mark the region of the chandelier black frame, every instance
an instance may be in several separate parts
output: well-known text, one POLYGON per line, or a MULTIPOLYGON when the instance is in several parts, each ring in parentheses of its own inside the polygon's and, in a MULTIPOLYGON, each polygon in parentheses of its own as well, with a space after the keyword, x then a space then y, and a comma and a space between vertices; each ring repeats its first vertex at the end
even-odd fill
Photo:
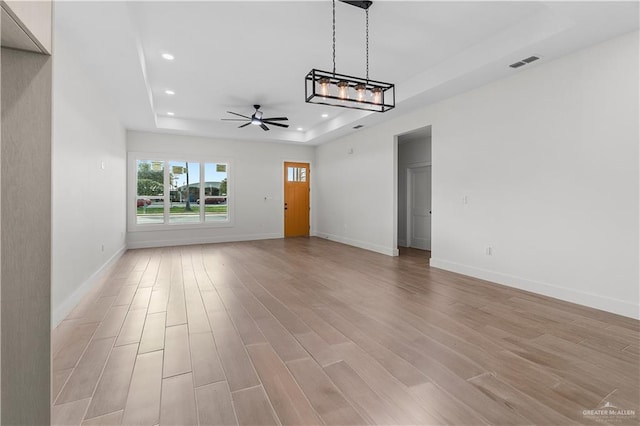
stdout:
POLYGON ((395 107, 395 88, 394 84, 369 79, 369 38, 368 33, 369 26, 368 11, 371 1, 351 1, 339 0, 366 10, 366 77, 362 78, 336 73, 335 56, 335 0, 333 1, 333 71, 325 71, 313 68, 305 77, 305 99, 307 103, 311 103, 325 105, 378 112, 385 112, 395 107))

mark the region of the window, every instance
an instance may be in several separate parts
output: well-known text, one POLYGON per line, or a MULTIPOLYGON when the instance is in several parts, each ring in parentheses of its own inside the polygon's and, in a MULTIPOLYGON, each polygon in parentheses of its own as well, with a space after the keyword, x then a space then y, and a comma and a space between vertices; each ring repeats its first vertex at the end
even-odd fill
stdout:
POLYGON ((156 224, 164 222, 164 194, 165 190, 164 183, 164 161, 138 160, 137 163, 137 224, 156 224))
POLYGON ((307 169, 304 167, 293 167, 289 166, 287 170, 287 181, 290 182, 306 182, 306 173, 307 169))
POLYGON ((171 183, 169 221, 171 223, 200 223, 200 210, 199 206, 200 198, 200 164, 196 162, 173 162, 169 162, 171 183))
POLYGON ((226 226, 230 225, 229 168, 229 162, 174 160, 149 156, 141 156, 130 162, 132 168, 136 171, 131 175, 135 177, 135 220, 131 221, 135 229, 161 229, 167 226, 226 226))

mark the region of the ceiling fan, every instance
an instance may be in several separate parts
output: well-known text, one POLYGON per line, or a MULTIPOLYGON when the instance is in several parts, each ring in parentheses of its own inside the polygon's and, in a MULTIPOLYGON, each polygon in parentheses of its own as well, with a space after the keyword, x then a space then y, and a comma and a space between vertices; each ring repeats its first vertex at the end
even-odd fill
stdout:
POLYGON ((249 121, 244 124, 240 125, 239 128, 245 127, 251 124, 258 125, 265 131, 271 130, 265 125, 267 124, 280 127, 288 128, 289 125, 275 122, 278 121, 285 121, 289 119, 286 117, 281 117, 263 118, 263 112, 259 110, 261 105, 253 105, 256 111, 250 117, 234 112, 228 111, 226 112, 244 118, 240 119, 221 119, 227 121, 249 121))

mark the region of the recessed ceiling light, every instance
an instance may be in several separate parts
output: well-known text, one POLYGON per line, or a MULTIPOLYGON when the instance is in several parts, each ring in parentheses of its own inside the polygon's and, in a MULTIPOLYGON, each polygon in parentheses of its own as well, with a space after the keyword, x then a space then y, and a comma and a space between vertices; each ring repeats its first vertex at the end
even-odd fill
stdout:
POLYGON ((173 95, 176 93, 172 90, 167 89, 166 91, 165 89, 165 93, 168 95, 173 95))
POLYGON ((301 127, 298 127, 297 129, 298 131, 302 131, 305 130, 301 127))
POLYGON ((169 116, 173 116, 176 114, 173 112, 167 112, 167 115, 169 116))
POLYGON ((163 53, 162 56, 165 60, 172 61, 176 58, 171 54, 169 53, 163 53))
POLYGON ((322 113, 322 118, 326 118, 330 115, 329 114, 325 113, 323 115, 322 113))

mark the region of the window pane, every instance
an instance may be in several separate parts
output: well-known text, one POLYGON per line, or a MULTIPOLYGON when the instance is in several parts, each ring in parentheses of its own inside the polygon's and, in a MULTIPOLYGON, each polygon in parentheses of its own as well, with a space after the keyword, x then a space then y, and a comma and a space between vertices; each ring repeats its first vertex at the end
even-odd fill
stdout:
POLYGON ((219 222, 228 220, 228 199, 227 194, 228 172, 228 165, 223 163, 205 163, 205 222, 219 222))
POLYGON ((306 182, 306 168, 302 167, 303 168, 293 167, 288 167, 288 173, 287 171, 288 179, 286 179, 290 182, 306 182))
POLYGON ((200 195, 200 165, 196 162, 168 162, 171 182, 171 199, 169 218, 169 223, 196 223, 200 222, 200 209, 198 202, 200 195))
POLYGON ((163 201, 164 203, 164 165, 162 161, 142 160, 137 160, 137 211, 136 215, 138 224, 156 224, 164 222, 163 201))

